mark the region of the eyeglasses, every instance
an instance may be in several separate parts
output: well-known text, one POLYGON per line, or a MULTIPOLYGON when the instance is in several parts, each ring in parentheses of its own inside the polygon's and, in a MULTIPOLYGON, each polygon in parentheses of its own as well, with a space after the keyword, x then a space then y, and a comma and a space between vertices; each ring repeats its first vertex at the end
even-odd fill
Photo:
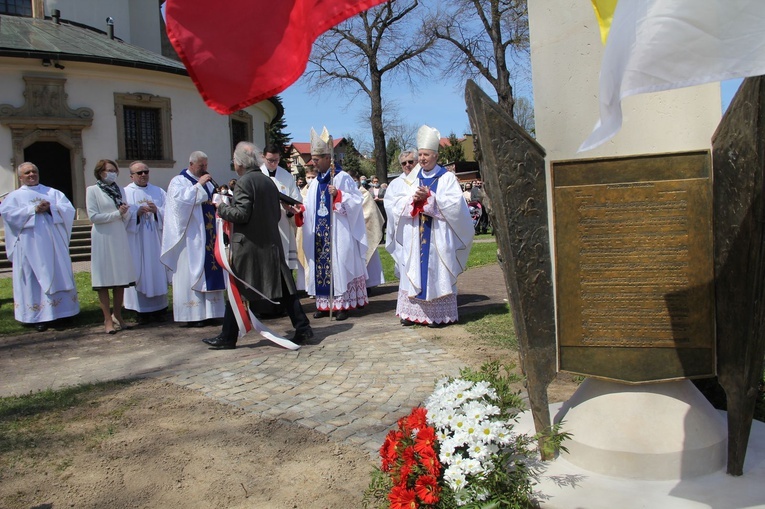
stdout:
POLYGON ((266 158, 266 161, 272 163, 277 163, 281 160, 279 158, 273 159, 266 158))
POLYGON ((416 164, 414 160, 406 160, 408 161, 403 161, 401 162, 401 166, 412 165, 416 164))
POLYGON ((147 175, 149 174, 149 170, 144 170, 142 171, 132 172, 131 175, 147 175))

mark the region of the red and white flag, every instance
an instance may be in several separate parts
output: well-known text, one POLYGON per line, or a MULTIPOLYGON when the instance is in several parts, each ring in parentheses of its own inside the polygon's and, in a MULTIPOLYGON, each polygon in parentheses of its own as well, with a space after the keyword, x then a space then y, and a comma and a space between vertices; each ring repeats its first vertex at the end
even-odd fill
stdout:
POLYGON ((385 0, 228 0, 224 2, 215 2, 208 0, 166 0, 165 19, 169 39, 185 66, 206 104, 218 113, 229 114, 278 94, 298 79, 305 70, 313 42, 325 31, 350 17, 379 4, 385 0))
POLYGON ((256 331, 264 338, 284 348, 295 350, 300 349, 299 345, 275 333, 259 321, 244 302, 240 292, 236 285, 237 280, 269 302, 276 303, 254 288, 236 276, 230 266, 226 247, 224 243, 224 232, 230 239, 231 233, 231 224, 216 216, 216 240, 214 252, 216 261, 227 273, 225 280, 228 297, 239 329, 238 335, 239 339, 252 330, 256 331))

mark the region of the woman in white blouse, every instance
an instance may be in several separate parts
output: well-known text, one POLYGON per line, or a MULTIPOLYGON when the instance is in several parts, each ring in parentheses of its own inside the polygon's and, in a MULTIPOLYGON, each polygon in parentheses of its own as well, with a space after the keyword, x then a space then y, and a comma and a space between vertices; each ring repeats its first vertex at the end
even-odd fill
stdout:
POLYGON ((124 191, 115 183, 119 170, 115 161, 103 159, 97 163, 94 172, 97 181, 96 185, 88 187, 86 191, 86 205, 89 218, 93 224, 91 235, 91 268, 92 288, 97 291, 100 305, 104 318, 105 333, 114 334, 119 330, 130 328, 122 317, 122 311, 124 288, 135 284, 136 279, 134 267, 130 255, 126 225, 135 212, 126 204, 124 191), (113 311, 110 307, 109 288, 113 294, 113 311))

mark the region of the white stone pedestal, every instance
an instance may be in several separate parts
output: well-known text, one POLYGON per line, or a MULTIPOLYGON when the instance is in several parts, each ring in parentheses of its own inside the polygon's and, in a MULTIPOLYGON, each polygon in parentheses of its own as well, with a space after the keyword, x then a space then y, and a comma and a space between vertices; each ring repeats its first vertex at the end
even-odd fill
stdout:
POLYGON ((556 422, 562 419, 566 422, 565 430, 573 434, 567 445, 570 454, 564 459, 586 470, 616 477, 650 480, 682 479, 711 473, 725 467, 727 434, 725 421, 689 380, 643 385, 627 385, 587 378, 554 418, 556 422))
MULTIPOLYGON (((547 509, 633 509, 765 508, 765 424, 754 421, 742 477, 725 475, 727 432, 724 412, 715 411, 690 381, 633 386, 587 379, 567 403, 551 405, 551 414, 556 422, 563 420, 562 430, 573 434, 564 444, 570 451, 553 461, 541 464, 540 484, 536 487, 541 507, 547 509)), ((530 412, 525 412, 517 425, 518 432, 534 433, 533 420, 530 412)))

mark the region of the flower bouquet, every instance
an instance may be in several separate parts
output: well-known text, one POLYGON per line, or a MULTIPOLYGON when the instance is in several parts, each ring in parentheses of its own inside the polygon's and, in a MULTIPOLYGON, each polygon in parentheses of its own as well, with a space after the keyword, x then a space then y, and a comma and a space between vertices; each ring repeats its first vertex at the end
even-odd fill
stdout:
POLYGON ((520 379, 506 368, 506 376, 500 375, 498 363, 489 363, 476 372, 466 369, 461 371, 459 378, 441 380, 423 407, 414 408, 409 415, 398 420, 398 428, 389 432, 381 448, 381 468, 375 472, 364 498, 364 507, 397 509, 506 508, 529 508, 534 474, 529 465, 532 457, 531 444, 535 437, 513 433, 512 428, 522 404, 520 393, 510 386, 520 379))

